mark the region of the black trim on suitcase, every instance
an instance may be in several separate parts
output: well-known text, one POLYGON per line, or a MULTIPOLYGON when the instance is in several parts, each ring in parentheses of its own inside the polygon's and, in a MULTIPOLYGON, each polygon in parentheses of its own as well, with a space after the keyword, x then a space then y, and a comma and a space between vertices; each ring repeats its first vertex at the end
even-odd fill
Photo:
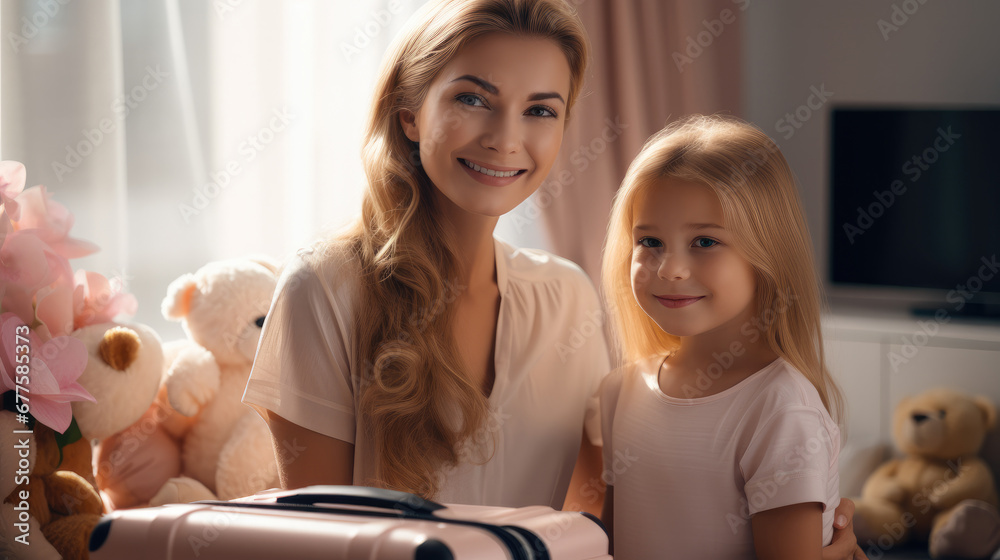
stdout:
POLYGON ((350 486, 312 486, 303 488, 300 492, 278 495, 275 502, 302 505, 314 505, 318 503, 357 505, 362 506, 377 507, 417 513, 430 514, 446 507, 438 503, 424 499, 413 494, 381 488, 350 486))
POLYGON ((454 560, 454 556, 449 547, 444 543, 436 539, 430 539, 425 541, 416 547, 414 556, 414 560, 454 560))
POLYGON ((581 511, 581 514, 595 522, 605 533, 609 537, 609 541, 611 536, 606 527, 603 523, 598 517, 593 514, 589 512, 581 511))
POLYGON ((112 520, 110 517, 104 516, 98 523, 92 531, 89 541, 88 547, 90 552, 93 552, 101 548, 107 539, 110 531, 112 520))

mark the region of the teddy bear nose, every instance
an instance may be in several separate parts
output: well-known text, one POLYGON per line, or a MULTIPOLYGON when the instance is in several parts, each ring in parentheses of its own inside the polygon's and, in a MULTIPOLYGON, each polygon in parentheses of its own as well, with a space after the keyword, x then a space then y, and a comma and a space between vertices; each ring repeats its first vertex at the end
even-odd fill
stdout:
POLYGON ((917 424, 919 424, 923 422, 929 418, 929 416, 925 414, 919 413, 915 413, 911 415, 913 419, 917 424))

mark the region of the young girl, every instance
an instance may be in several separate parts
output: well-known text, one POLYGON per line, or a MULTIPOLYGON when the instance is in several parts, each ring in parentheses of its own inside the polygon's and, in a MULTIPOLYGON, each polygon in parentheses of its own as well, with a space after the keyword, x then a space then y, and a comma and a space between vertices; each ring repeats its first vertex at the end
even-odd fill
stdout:
POLYGON ((612 372, 601 385, 601 399, 606 482, 605 521, 613 529, 616 558, 820 558, 822 547, 831 541, 835 509, 839 504, 837 462, 841 434, 831 415, 839 417, 841 395, 824 365, 820 327, 820 298, 807 231, 791 170, 775 144, 758 128, 733 118, 694 116, 672 124, 649 140, 630 167, 615 200, 603 262, 604 287, 621 352, 629 364, 612 372))

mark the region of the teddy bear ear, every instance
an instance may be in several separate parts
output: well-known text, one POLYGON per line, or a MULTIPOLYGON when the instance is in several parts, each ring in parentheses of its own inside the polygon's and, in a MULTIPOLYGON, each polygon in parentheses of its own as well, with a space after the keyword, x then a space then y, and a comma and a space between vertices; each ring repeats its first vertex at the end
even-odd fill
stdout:
POLYGON ((175 320, 179 320, 186 316, 189 312, 192 298, 196 288, 197 282, 195 276, 190 273, 186 273, 172 282, 168 287, 168 293, 161 305, 161 311, 165 319, 175 320))
POLYGON ((976 405, 985 416, 985 424, 986 430, 990 430, 995 426, 996 418, 996 410, 992 402, 986 396, 977 396, 973 398, 976 405))

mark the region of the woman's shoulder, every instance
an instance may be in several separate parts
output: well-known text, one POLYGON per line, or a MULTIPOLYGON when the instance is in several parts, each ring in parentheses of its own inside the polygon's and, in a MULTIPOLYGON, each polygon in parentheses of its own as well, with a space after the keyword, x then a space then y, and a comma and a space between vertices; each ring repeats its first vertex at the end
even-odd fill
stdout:
POLYGON ((305 287, 304 293, 322 291, 330 295, 356 289, 360 266, 349 241, 344 239, 321 239, 299 249, 283 263, 279 284, 289 288, 305 287))
POLYGON ((593 290, 593 284, 589 277, 579 265, 568 259, 541 249, 531 248, 517 248, 497 238, 497 244, 503 249, 508 274, 510 278, 534 282, 539 281, 550 281, 563 282, 593 290))

